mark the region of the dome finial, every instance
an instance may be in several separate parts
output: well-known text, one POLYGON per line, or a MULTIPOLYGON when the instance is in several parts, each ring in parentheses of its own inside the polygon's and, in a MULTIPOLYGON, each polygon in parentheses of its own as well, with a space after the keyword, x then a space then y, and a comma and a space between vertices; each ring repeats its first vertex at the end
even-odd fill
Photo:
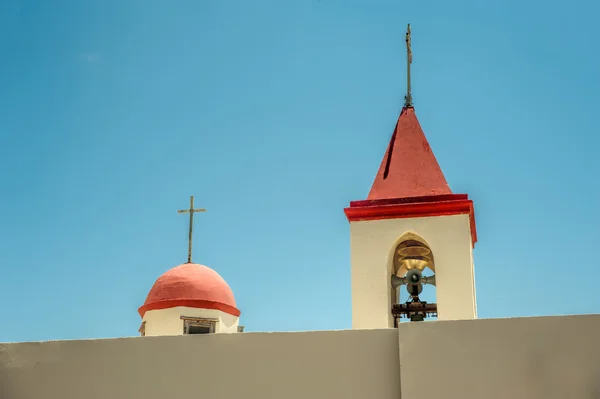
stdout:
POLYGON ((207 210, 199 208, 194 210, 194 198, 192 195, 190 198, 190 208, 185 210, 177 210, 178 213, 190 213, 189 228, 189 233, 188 254, 188 258, 187 263, 192 263, 192 243, 193 221, 193 216, 195 212, 204 212, 207 210))

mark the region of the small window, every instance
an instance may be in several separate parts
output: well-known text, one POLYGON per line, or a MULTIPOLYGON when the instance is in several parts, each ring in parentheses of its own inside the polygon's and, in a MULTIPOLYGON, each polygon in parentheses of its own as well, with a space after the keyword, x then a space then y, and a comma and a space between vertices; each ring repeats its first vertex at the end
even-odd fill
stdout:
POLYGON ((181 317, 184 321, 184 335, 201 334, 207 334, 214 333, 215 331, 216 320, 181 317))
POLYGON ((213 330, 212 332, 212 323, 206 325, 195 323, 189 323, 188 321, 187 330, 186 334, 206 334, 214 332, 213 330))
POLYGON ((145 320, 141 325, 139 330, 138 331, 140 332, 141 336, 145 336, 145 332, 146 322, 145 320))

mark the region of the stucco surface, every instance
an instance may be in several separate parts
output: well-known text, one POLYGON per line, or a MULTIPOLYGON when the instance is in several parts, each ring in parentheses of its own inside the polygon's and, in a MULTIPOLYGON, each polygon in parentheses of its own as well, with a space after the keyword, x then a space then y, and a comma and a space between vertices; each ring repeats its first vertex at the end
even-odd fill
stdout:
POLYGON ((436 399, 440 398, 479 399, 600 399, 600 315, 470 320, 425 323, 412 323, 402 324, 399 329, 399 342, 403 399, 436 399))
POLYGON ((219 334, 196 336, 144 337, 116 339, 0 344, 0 399, 154 399, 199 397, 212 399, 257 398, 289 399, 302 398, 357 398, 399 399, 400 391, 397 330, 357 330, 296 333, 257 333, 219 334))
POLYGON ((401 324, 398 329, 328 331, 293 333, 248 333, 193 336, 143 337, 117 339, 0 344, 0 399, 155 399, 187 397, 265 399, 327 398, 428 399, 600 399, 600 315, 583 316, 446 321, 401 324))

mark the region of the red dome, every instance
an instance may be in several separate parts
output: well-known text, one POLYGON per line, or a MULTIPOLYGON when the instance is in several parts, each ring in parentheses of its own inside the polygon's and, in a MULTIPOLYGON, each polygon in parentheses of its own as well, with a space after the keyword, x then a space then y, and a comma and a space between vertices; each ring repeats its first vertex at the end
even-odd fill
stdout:
POLYGON ((150 291, 143 306, 139 308, 138 312, 143 317, 146 311, 170 308, 181 306, 208 309, 216 309, 235 316, 239 316, 241 312, 237 309, 233 292, 227 283, 217 272, 206 266, 188 263, 180 265, 169 270, 157 279, 150 291))

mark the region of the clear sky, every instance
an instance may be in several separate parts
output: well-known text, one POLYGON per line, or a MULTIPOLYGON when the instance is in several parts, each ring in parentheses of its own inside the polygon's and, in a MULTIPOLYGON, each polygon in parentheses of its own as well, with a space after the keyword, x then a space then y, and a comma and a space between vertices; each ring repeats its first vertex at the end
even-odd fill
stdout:
POLYGON ((454 193, 468 193, 475 203, 479 241, 474 250, 479 317, 497 317, 600 312, 597 258, 600 182, 598 105, 600 88, 597 18, 600 8, 593 1, 451 1, 299 0, 295 1, 143 0, 64 1, 4 0, 0 2, 0 282, 0 341, 63 339, 137 335, 140 320, 137 310, 155 279, 166 270, 187 260, 187 218, 175 212, 188 205, 190 194, 209 211, 196 217, 194 260, 217 270, 233 288, 247 331, 342 329, 351 327, 349 226, 342 209, 352 200, 365 199, 402 106, 405 87, 404 32, 409 21, 413 32, 413 91, 416 113, 454 193))

